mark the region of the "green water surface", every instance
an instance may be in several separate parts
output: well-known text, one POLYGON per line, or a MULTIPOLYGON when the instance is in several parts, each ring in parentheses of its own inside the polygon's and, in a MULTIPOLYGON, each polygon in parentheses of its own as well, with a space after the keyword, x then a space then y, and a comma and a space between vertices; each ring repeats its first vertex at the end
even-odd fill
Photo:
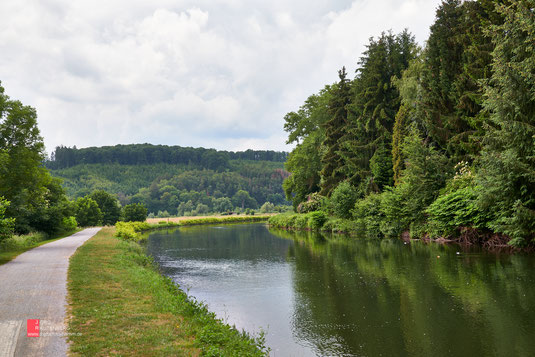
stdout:
POLYGON ((368 240, 271 230, 261 223, 234 225, 189 227, 171 231, 159 231, 151 234, 148 241, 148 249, 166 274, 197 299, 206 303, 210 310, 229 323, 254 334, 263 329, 266 333, 266 340, 273 356, 535 356, 535 258, 530 255, 494 254, 452 246, 430 245, 390 240, 368 240))

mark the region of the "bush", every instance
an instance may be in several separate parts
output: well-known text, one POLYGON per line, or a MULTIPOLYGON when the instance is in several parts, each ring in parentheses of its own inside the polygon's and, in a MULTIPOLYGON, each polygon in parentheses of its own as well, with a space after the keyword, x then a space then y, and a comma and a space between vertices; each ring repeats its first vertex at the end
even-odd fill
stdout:
POLYGON ((350 220, 339 218, 331 218, 326 221, 322 229, 323 231, 335 233, 354 233, 358 230, 354 222, 350 220))
POLYGON ((286 213, 284 214, 280 214, 269 218, 268 223, 270 225, 279 228, 290 228, 295 227, 295 221, 299 215, 297 214, 286 213))
POLYGON ((355 203, 357 199, 357 192, 355 188, 348 182, 342 182, 335 188, 332 194, 331 199, 331 206, 336 217, 346 218, 346 219, 351 217, 351 211, 354 207, 355 203))
POLYGON ((298 214, 295 219, 293 228, 301 229, 305 229, 308 228, 308 215, 302 214, 298 214))
POLYGON ((365 198, 356 202, 355 207, 351 212, 355 222, 356 232, 359 236, 370 238, 381 238, 383 235, 381 231, 381 224, 384 220, 384 215, 381 211, 381 207, 382 195, 373 193, 365 198))
POLYGON ((477 202, 478 197, 477 188, 469 187, 465 187, 439 197, 429 207, 426 211, 429 216, 429 232, 433 237, 442 236, 450 236, 454 234, 457 227, 467 227, 480 228, 484 227, 488 218, 482 210, 478 207, 477 202))
POLYGON ((140 238, 139 233, 151 229, 152 227, 151 225, 145 222, 118 222, 115 224, 116 230, 116 236, 122 238, 126 240, 139 240, 140 238))
POLYGON ((124 206, 123 211, 123 218, 125 222, 141 222, 146 220, 147 216, 147 210, 143 205, 138 203, 133 203, 135 204, 131 204, 124 206))
POLYGON ((300 203, 297 208, 297 212, 300 213, 306 213, 320 210, 326 206, 326 197, 323 196, 318 193, 313 193, 308 196, 308 197, 307 201, 300 203))
POLYGON ((77 222, 75 217, 74 216, 70 216, 68 217, 64 217, 62 223, 62 228, 66 231, 71 231, 75 230, 77 226, 77 222))
POLYGON ((325 213, 321 211, 315 211, 307 214, 308 220, 308 226, 310 229, 317 230, 321 229, 327 220, 328 219, 325 213))

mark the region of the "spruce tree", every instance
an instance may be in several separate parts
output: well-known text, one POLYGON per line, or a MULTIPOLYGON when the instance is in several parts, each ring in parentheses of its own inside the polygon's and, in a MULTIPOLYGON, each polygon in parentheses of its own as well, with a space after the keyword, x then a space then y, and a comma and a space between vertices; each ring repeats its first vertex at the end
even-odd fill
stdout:
POLYGON ((534 0, 512 0, 508 6, 502 4, 498 9, 499 13, 504 16, 503 24, 491 27, 491 33, 494 45, 492 68, 493 74, 485 89, 485 108, 491 113, 485 138, 485 145, 480 162, 481 166, 478 177, 482 188, 479 203, 482 208, 491 213, 491 221, 488 226, 494 231, 504 233, 512 238, 512 244, 521 245, 533 243, 535 238, 535 18, 533 10, 535 4, 534 0))
POLYGON ((399 91, 393 83, 392 78, 399 78, 415 55, 415 48, 414 37, 405 31, 396 36, 391 33, 383 33, 377 40, 371 39, 360 61, 353 87, 353 99, 350 109, 350 119, 341 144, 341 155, 344 160, 343 171, 355 187, 360 187, 363 194, 370 190, 379 191, 386 185, 391 184, 393 175, 391 149, 392 135, 396 114, 399 110, 400 102, 399 91), (370 160, 375 156, 375 163, 381 162, 381 169, 372 171, 370 165, 370 160), (380 177, 374 177, 374 173, 380 173, 380 177), (388 160, 389 164, 384 165, 388 160))
POLYGON ((431 32, 424 55, 425 63, 422 80, 423 94, 421 109, 426 135, 440 148, 456 161, 469 160, 478 155, 481 146, 482 124, 485 113, 482 109, 482 93, 480 82, 490 77, 491 52, 493 47, 491 39, 484 35, 485 28, 499 20, 494 9, 494 2, 490 0, 473 1, 445 0, 437 10, 435 23, 431 27, 431 32))
POLYGON ((331 97, 328 106, 328 112, 330 119, 323 124, 325 132, 325 138, 322 144, 325 151, 321 160, 322 166, 320 187, 321 187, 320 195, 330 196, 334 188, 345 178, 342 169, 344 163, 340 153, 340 139, 344 136, 347 124, 348 109, 351 99, 350 85, 345 68, 344 66, 339 72, 339 82, 333 87, 331 97))

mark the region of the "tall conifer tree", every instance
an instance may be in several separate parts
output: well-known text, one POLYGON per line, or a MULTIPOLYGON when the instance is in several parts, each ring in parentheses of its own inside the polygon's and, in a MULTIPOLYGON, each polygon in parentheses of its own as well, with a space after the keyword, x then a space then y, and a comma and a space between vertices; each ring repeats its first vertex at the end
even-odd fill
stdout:
POLYGON ((342 171, 343 164, 343 160, 340 154, 340 140, 345 134, 347 123, 348 109, 351 99, 350 85, 345 68, 344 66, 339 72, 339 82, 332 88, 332 94, 328 106, 329 120, 323 124, 325 132, 325 137, 323 144, 325 152, 322 158, 321 184, 320 185, 321 189, 320 193, 329 197, 333 190, 345 177, 342 171))

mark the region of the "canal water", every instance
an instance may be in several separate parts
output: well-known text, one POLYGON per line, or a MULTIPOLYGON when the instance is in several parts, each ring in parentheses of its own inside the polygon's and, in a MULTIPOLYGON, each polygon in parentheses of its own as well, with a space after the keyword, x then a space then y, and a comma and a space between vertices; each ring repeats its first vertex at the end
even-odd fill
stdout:
POLYGON ((535 356, 535 257, 528 255, 493 254, 476 250, 463 250, 459 247, 417 243, 406 244, 397 240, 368 240, 271 230, 262 224, 239 224, 234 225, 185 227, 179 229, 151 233, 146 247, 164 272, 192 296, 208 305, 209 309, 228 323, 253 334, 263 330, 273 356, 535 356))

